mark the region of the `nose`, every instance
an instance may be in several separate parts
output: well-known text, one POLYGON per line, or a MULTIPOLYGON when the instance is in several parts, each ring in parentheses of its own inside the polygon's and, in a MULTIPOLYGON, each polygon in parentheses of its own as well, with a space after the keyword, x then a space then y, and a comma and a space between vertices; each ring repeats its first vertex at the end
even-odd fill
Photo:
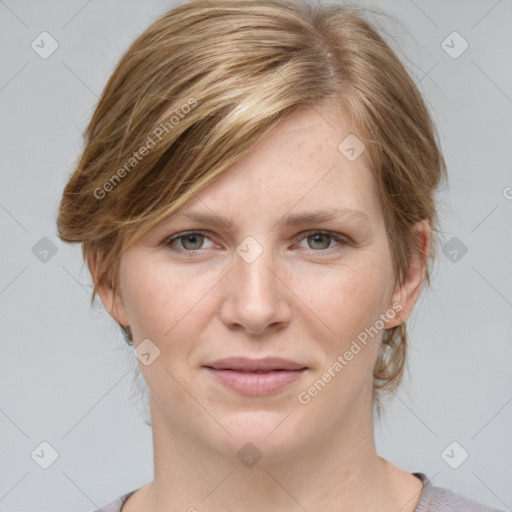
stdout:
POLYGON ((284 283, 286 280, 276 258, 270 249, 266 248, 254 261, 235 253, 233 259, 233 267, 224 280, 225 291, 223 295, 223 300, 220 310, 220 318, 228 328, 236 330, 243 330, 250 334, 257 335, 283 328, 289 324, 291 316, 290 300, 292 293, 284 283))

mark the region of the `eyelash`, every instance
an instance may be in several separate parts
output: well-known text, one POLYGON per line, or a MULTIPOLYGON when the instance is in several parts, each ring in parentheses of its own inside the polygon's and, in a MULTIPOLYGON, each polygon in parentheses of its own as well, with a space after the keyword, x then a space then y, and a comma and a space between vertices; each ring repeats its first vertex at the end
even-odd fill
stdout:
MULTIPOLYGON (((326 253, 331 254, 343 249, 344 247, 350 244, 347 239, 335 233, 327 231, 318 230, 316 231, 308 231, 303 233, 304 237, 300 239, 299 242, 312 236, 319 235, 327 236, 338 243, 338 245, 330 248, 318 250, 306 249, 310 254, 326 253)), ((192 235, 199 235, 210 238, 206 232, 200 231, 190 231, 186 232, 182 232, 167 238, 164 241, 164 245, 172 251, 179 253, 184 253, 188 256, 192 256, 200 254, 206 249, 200 249, 190 250, 172 247, 172 243, 176 241, 192 235)))

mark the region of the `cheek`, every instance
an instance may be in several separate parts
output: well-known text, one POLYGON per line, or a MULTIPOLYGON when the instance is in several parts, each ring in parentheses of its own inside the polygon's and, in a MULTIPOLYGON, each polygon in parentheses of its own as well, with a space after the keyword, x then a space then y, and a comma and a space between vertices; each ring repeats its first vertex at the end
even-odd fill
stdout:
MULTIPOLYGON (((359 254, 358 263, 340 267, 337 271, 316 280, 314 298, 309 294, 312 299, 311 306, 323 322, 315 322, 310 335, 323 349, 322 363, 302 391, 298 401, 303 405, 306 398, 312 402, 305 411, 323 418, 329 410, 328 424, 342 420, 338 413, 347 411, 354 407, 362 393, 370 393, 373 379, 373 369, 378 355, 381 337, 378 321, 380 315, 386 312, 387 303, 386 296, 389 284, 386 269, 373 263, 379 261, 377 255, 359 254), (320 329, 325 332, 324 324, 329 327, 329 336, 320 334, 320 329)), ((307 286, 302 289, 307 294, 307 286)), ((367 400, 369 395, 365 394, 367 400)))
POLYGON ((176 267, 171 267, 169 263, 159 258, 152 260, 147 258, 143 260, 133 260, 125 269, 124 295, 127 312, 135 336, 139 339, 149 338, 159 345, 168 343, 170 339, 179 344, 174 338, 181 337, 177 334, 187 329, 194 330, 190 323, 192 319, 205 318, 203 312, 208 303, 207 296, 209 290, 215 282, 204 273, 198 272, 191 273, 176 267))
POLYGON ((310 334, 322 347, 323 354, 321 372, 331 369, 331 373, 336 375, 329 387, 332 392, 325 394, 325 399, 337 401, 340 393, 344 395, 351 389, 354 393, 366 383, 372 381, 372 370, 378 354, 381 337, 379 315, 386 313, 389 282, 389 275, 379 252, 368 251, 356 253, 354 259, 344 265, 316 277, 314 281, 315 286, 303 286, 304 297, 308 298, 306 302, 322 321, 315 320, 311 328, 317 331, 310 334))
POLYGON ((302 293, 311 309, 317 313, 334 332, 347 332, 358 326, 366 326, 367 322, 372 322, 386 309, 389 286, 388 272, 382 265, 378 265, 376 256, 371 253, 362 254, 360 253, 354 256, 354 261, 327 270, 321 274, 316 274, 313 279, 304 279, 302 283, 302 293))

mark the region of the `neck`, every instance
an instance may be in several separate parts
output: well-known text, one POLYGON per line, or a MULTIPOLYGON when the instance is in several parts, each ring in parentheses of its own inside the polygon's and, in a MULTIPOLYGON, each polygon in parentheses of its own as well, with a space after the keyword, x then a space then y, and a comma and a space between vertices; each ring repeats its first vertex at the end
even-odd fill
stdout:
MULTIPOLYGON (((396 505, 396 488, 391 481, 389 464, 376 454, 371 407, 360 407, 361 411, 370 411, 369 417, 359 414, 333 429, 326 431, 324 436, 283 455, 279 455, 266 444, 262 458, 252 467, 246 466, 235 456, 228 456, 201 442, 187 429, 177 427, 152 398, 151 407, 154 450, 154 481, 146 487, 142 499, 146 508, 154 511, 177 510, 212 512, 243 510, 247 512, 274 511, 306 511, 311 512, 392 510, 396 505)), ((261 441, 256 445, 262 447, 261 441)))

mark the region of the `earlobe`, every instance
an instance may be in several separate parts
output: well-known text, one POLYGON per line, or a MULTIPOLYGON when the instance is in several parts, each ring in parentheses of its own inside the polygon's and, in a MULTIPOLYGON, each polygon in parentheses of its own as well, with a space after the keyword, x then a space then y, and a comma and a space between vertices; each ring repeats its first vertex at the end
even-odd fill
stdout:
MULTIPOLYGON (((428 220, 424 219, 416 224, 412 230, 415 234, 417 243, 415 253, 412 258, 409 270, 404 277, 400 286, 396 288, 391 300, 390 304, 399 304, 400 309, 396 316, 386 324, 386 328, 396 327, 408 319, 421 292, 424 282, 427 263, 431 240, 430 226, 428 220)), ((398 312, 398 308, 392 308, 398 312)))
POLYGON ((97 286, 97 292, 105 308, 114 319, 122 326, 128 326, 129 323, 124 303, 119 288, 115 293, 110 276, 106 276, 101 282, 99 279, 99 264, 101 260, 101 256, 96 252, 95 253, 87 257, 87 262, 93 281, 97 286))

